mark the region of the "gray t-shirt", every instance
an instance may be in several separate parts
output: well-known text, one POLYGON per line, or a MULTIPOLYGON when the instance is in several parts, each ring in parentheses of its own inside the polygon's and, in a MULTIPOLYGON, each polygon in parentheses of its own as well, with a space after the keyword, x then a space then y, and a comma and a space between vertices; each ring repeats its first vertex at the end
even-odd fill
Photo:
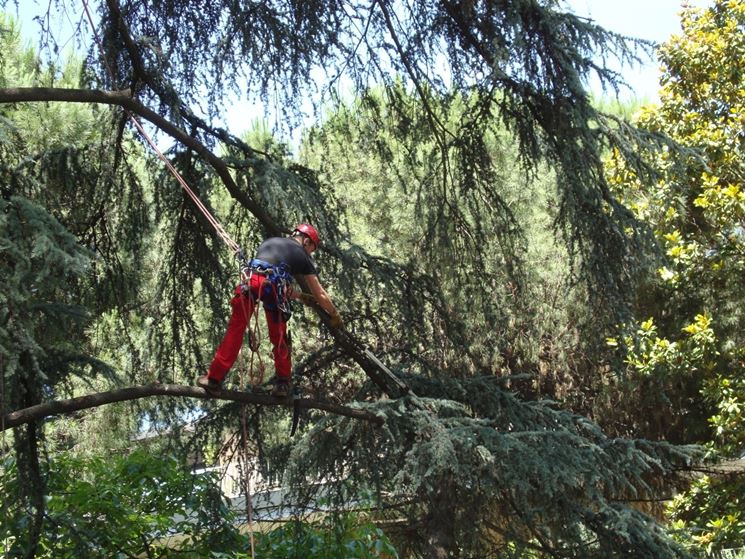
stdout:
POLYGON ((289 273, 293 276, 297 274, 304 275, 317 275, 317 270, 313 261, 298 242, 290 238, 278 237, 273 237, 265 240, 258 248, 256 254, 256 258, 267 262, 271 264, 277 264, 284 263, 287 267, 289 273))

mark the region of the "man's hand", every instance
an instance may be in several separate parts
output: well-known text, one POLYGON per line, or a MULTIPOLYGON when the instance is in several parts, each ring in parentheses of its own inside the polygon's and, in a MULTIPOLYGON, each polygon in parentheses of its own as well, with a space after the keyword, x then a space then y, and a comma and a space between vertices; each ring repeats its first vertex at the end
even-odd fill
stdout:
POLYGON ((304 304, 309 306, 315 304, 316 300, 314 296, 308 293, 303 292, 299 292, 301 293, 298 293, 297 298, 304 304))
POLYGON ((341 327, 343 322, 341 317, 338 311, 333 312, 330 316, 329 324, 332 328, 337 329, 341 327))

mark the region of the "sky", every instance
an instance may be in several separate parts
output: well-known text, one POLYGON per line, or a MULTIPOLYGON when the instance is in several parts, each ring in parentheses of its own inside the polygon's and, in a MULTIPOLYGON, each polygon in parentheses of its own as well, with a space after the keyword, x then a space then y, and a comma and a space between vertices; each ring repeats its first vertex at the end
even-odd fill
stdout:
MULTIPOLYGON (((713 5, 713 0, 637 0, 567 0, 566 4, 573 13, 593 19, 599 25, 620 34, 661 43, 666 42, 670 36, 681 32, 679 13, 683 4, 701 8, 713 5)), ((659 66, 657 60, 652 60, 640 67, 623 69, 624 78, 631 87, 631 91, 621 92, 620 99, 634 99, 652 101, 658 100, 659 66)), ((591 83, 590 87, 600 95, 599 86, 591 83)))

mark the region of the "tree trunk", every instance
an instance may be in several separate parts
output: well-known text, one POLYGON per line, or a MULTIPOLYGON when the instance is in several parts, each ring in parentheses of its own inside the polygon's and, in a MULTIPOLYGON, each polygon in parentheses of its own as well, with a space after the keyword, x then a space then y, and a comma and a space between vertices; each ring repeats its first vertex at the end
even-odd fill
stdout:
POLYGON ((457 555, 454 555, 456 544, 453 529, 454 524, 452 496, 447 490, 440 489, 430 500, 430 511, 426 524, 427 528, 426 535, 426 556, 435 559, 451 559, 457 555))

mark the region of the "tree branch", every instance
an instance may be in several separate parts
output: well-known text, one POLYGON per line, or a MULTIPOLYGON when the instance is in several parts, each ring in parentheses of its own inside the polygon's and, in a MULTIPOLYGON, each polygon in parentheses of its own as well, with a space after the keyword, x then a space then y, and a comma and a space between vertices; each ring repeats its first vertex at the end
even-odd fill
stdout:
POLYGON ((211 165, 230 194, 235 199, 255 216, 271 235, 279 236, 282 232, 266 211, 241 190, 233 178, 229 168, 222 159, 214 154, 200 142, 154 111, 148 108, 132 97, 129 90, 113 92, 87 89, 49 88, 14 88, 0 89, 0 103, 27 102, 51 102, 96 103, 114 105, 118 105, 152 123, 159 129, 195 152, 211 165))
POLYGON ((3 430, 50 416, 82 410, 116 402, 129 401, 152 396, 186 397, 193 398, 226 400, 258 405, 269 405, 291 407, 295 404, 301 408, 322 410, 334 414, 371 422, 379 426, 384 423, 384 418, 367 411, 334 404, 307 399, 276 398, 267 394, 260 394, 231 390, 222 390, 212 395, 201 388, 191 386, 155 383, 147 385, 135 386, 117 390, 96 393, 74 398, 43 403, 9 413, 4 416, 2 424, 3 430))

